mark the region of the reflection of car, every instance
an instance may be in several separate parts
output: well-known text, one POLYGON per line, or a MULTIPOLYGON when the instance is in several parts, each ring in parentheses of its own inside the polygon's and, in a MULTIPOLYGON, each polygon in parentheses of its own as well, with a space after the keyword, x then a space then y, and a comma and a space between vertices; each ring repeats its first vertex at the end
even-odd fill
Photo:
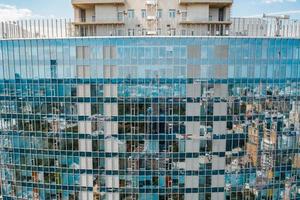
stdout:
POLYGON ((76 163, 72 163, 70 167, 73 169, 79 169, 79 165, 76 163))
POLYGON ((225 187, 226 192, 227 191, 231 190, 231 184, 226 184, 225 187))
POLYGON ((250 189, 250 187, 249 183, 245 183, 245 189, 250 189))

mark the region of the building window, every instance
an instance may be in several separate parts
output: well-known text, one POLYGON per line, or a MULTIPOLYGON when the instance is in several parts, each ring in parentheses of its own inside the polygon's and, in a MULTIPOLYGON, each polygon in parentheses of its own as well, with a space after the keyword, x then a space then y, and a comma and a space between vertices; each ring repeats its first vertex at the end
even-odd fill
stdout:
POLYGON ((219 11, 219 21, 224 21, 224 8, 220 8, 219 11))
POLYGON ((145 9, 142 9, 141 12, 141 16, 143 19, 147 17, 147 14, 145 9))
POLYGON ((162 9, 158 9, 157 12, 157 18, 162 18, 162 9))
POLYGON ((88 35, 88 31, 87 27, 80 27, 80 36, 87 36, 88 35))
POLYGON ((187 19, 187 11, 182 11, 181 14, 183 22, 184 21, 188 20, 187 19))
POLYGON ((176 34, 176 29, 174 28, 170 28, 168 31, 168 35, 173 36, 177 35, 176 34))
POLYGON ((117 17, 118 21, 123 21, 124 13, 123 11, 119 11, 117 17))
POLYGON ((57 78, 57 60, 50 60, 50 63, 51 67, 50 65, 51 71, 51 78, 57 78))
POLYGON ((134 11, 135 10, 131 9, 129 10, 128 11, 128 18, 133 19, 134 17, 134 11))
POLYGON ((134 36, 134 29, 128 29, 128 36, 134 36))
POLYGON ((80 11, 80 21, 82 22, 86 22, 86 10, 82 9, 80 11))
POLYGON ((123 36, 123 30, 122 29, 118 29, 117 34, 119 36, 123 36))
POLYGON ((176 14, 176 10, 174 9, 169 9, 169 18, 175 18, 176 14))
POLYGON ((161 28, 158 28, 157 31, 157 35, 162 35, 162 31, 161 28))

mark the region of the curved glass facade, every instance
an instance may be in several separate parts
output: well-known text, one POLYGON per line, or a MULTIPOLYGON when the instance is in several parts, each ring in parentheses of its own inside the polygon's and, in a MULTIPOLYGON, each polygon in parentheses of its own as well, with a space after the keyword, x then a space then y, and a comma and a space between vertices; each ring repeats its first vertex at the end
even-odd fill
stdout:
POLYGON ((300 120, 300 39, 201 37, 138 37, 134 38, 101 38, 6 40, 0 41, 0 193, 4 199, 53 199, 158 200, 286 199, 300 199, 300 120))

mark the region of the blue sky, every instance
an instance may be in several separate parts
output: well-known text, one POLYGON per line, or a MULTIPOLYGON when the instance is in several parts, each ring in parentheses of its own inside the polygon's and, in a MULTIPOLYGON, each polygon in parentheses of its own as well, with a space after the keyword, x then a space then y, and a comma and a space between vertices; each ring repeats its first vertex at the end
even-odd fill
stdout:
POLYGON ((251 16, 262 15, 263 13, 272 14, 287 14, 291 16, 291 18, 296 19, 300 19, 300 0, 234 0, 234 5, 232 11, 232 15, 235 16, 251 16))
MULTIPOLYGON (((12 20, 28 18, 52 17, 59 18, 72 18, 73 13, 72 11, 71 0, 0 0, 0 19, 12 20)), ((262 13, 285 13, 290 14, 292 18, 300 19, 300 0, 234 0, 234 5, 232 11, 232 16, 253 16, 262 15, 262 13)))

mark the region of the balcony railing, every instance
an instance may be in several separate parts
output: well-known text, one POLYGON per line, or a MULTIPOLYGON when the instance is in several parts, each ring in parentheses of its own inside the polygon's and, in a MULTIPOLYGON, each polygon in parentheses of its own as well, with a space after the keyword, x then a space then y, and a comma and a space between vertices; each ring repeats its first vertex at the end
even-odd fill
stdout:
POLYGON ((124 18, 117 18, 119 17, 111 18, 98 19, 94 16, 86 18, 78 18, 72 23, 75 25, 101 25, 118 24, 124 24, 124 18))
POLYGON ((191 19, 183 17, 180 21, 179 23, 182 24, 219 24, 228 25, 232 23, 230 20, 225 21, 227 20, 218 21, 220 20, 206 20, 202 19, 204 20, 198 19, 191 19))
POLYGON ((216 4, 232 4, 233 2, 233 0, 179 0, 179 4, 190 4, 201 3, 216 4))
POLYGON ((125 0, 72 0, 72 4, 75 5, 90 4, 124 4, 125 2, 125 0))
MULTIPOLYGON (((73 20, 61 19, 48 19, 30 20, 16 21, 0 22, 0 39, 36 38, 54 38, 73 37, 96 36, 144 36, 150 31, 142 25, 130 26, 126 26, 131 22, 123 18, 118 20, 118 18, 101 20, 94 17, 73 20)), ((220 21, 216 22, 208 21, 204 23, 180 23, 184 20, 180 18, 173 24, 165 26, 158 26, 154 35, 165 36, 229 36, 270 37, 283 37, 300 38, 300 21, 296 20, 281 20, 279 24, 275 19, 255 18, 233 18, 228 21, 220 21), (203 27, 207 29, 203 31, 203 27)))

